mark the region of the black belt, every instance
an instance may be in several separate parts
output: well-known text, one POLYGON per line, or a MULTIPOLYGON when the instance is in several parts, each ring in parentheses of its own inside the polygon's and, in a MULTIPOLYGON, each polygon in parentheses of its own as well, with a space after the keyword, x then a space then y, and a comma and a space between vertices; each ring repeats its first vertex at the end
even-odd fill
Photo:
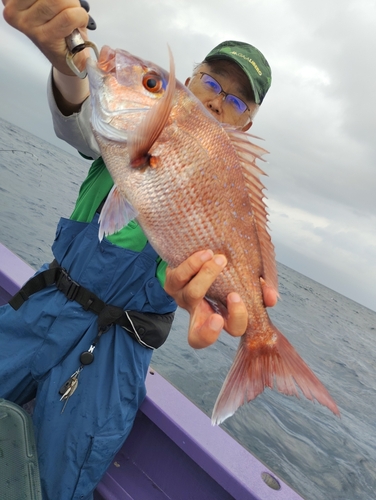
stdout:
POLYGON ((103 332, 114 323, 119 325, 125 329, 131 337, 143 346, 153 349, 160 347, 166 340, 170 330, 175 313, 169 313, 163 315, 133 311, 126 311, 119 307, 107 304, 89 290, 82 286, 71 278, 66 270, 60 266, 55 259, 49 266, 49 269, 43 271, 32 278, 10 299, 9 303, 13 309, 18 310, 25 301, 33 294, 43 289, 48 286, 55 285, 67 298, 80 304, 84 310, 93 312, 98 315, 98 329, 103 332))

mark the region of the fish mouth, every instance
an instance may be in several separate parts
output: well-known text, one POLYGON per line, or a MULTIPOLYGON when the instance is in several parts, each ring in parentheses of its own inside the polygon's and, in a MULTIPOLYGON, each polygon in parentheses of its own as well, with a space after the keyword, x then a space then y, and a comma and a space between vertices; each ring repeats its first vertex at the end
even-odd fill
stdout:
POLYGON ((99 56, 97 60, 94 60, 91 56, 87 60, 87 69, 89 77, 89 81, 99 78, 95 75, 99 73, 102 78, 106 74, 113 72, 116 72, 116 51, 108 46, 103 46, 100 51, 99 56))
POLYGON ((91 58, 87 60, 86 68, 87 70, 90 88, 90 95, 92 111, 91 116, 91 123, 93 130, 107 139, 119 142, 126 143, 128 139, 128 134, 111 125, 113 120, 127 112, 125 109, 111 110, 106 106, 102 96, 105 92, 105 77, 114 69, 110 69, 110 61, 115 59, 107 52, 102 56, 103 48, 97 61, 91 58))
POLYGON ((116 51, 108 46, 103 46, 100 52, 97 64, 98 69, 99 69, 105 73, 109 73, 115 70, 116 70, 116 51))

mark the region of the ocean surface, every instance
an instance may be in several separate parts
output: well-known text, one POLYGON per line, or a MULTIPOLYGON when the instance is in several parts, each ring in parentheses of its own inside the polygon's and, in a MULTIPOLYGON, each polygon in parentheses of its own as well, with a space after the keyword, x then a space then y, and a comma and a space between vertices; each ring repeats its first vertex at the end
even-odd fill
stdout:
MULTIPOLYGON (((286 397, 268 389, 254 401, 239 410, 222 425, 230 434, 307 500, 376 500, 376 313, 279 263, 278 265, 281 301, 270 312, 271 319, 286 336, 329 390, 339 406, 341 418, 336 417, 328 410, 303 398, 299 399, 286 397)), ((35 268, 52 259, 50 248, 59 216, 69 217, 81 183, 90 164, 76 154, 71 155, 9 123, 0 119, 0 241, 35 268)), ((223 332, 216 345, 196 352, 186 342, 187 314, 179 310, 171 334, 165 345, 153 354, 152 364, 155 369, 209 415, 226 374, 234 357, 238 341, 223 332)))

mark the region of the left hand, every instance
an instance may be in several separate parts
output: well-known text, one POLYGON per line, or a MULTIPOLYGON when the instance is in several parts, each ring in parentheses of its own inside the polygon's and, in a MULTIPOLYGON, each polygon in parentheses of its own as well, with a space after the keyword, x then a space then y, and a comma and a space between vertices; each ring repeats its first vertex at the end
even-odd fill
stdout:
POLYGON ((172 296, 179 306, 187 310, 190 315, 190 321, 188 337, 189 344, 195 348, 202 348, 213 344, 218 338, 223 328, 232 336, 240 336, 244 334, 248 321, 248 314, 244 303, 238 293, 230 293, 227 298, 228 317, 224 319, 221 315, 214 313, 212 308, 204 298, 209 288, 225 267, 227 263, 225 256, 221 255, 214 255, 211 249, 195 253, 174 269, 167 268, 165 288, 166 292, 172 296))
MULTIPOLYGON (((89 17, 84 8, 82 8, 78 0, 2 0, 4 6, 3 15, 6 22, 16 29, 25 34, 40 50, 56 69, 66 75, 72 75, 72 72, 66 63, 66 54, 67 48, 65 38, 71 34, 74 29, 78 28, 85 39, 86 35, 86 28, 89 17)), ((80 68, 84 66, 87 56, 82 50, 75 57, 75 63, 80 68)))

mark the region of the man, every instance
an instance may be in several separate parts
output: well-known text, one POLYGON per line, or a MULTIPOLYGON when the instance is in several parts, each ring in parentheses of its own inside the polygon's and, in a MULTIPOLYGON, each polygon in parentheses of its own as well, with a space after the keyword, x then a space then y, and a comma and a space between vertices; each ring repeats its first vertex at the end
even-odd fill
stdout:
MULTIPOLYGON (((203 348, 215 342, 223 327, 233 336, 243 335, 247 324, 247 310, 238 294, 230 293, 227 300, 228 318, 215 314, 204 299, 207 290, 226 265, 226 258, 207 250, 195 253, 176 269, 168 269, 148 243, 136 221, 99 243, 97 222, 102 203, 112 186, 112 181, 102 159, 89 125, 88 81, 73 76, 65 61, 65 39, 77 26, 84 33, 89 17, 76 0, 3 0, 5 20, 27 35, 47 57, 53 66, 49 84, 49 97, 56 133, 83 154, 95 160, 82 186, 71 218, 60 220, 53 246, 54 264, 42 266, 37 276, 9 305, 0 309, 0 396, 22 404, 36 394, 36 403, 33 417, 38 447, 38 454, 44 498, 49 500, 90 499, 93 490, 129 433, 137 410, 145 395, 144 382, 152 351, 166 339, 177 304, 190 312, 188 340, 192 347, 203 348)), ((247 130, 270 85, 270 68, 260 52, 247 44, 226 42, 213 50, 185 83, 218 120, 247 130)), ((270 307, 277 299, 274 290, 264 287, 264 303, 270 307)), ((83 67, 86 56, 83 52, 74 57, 76 66, 83 67)))

